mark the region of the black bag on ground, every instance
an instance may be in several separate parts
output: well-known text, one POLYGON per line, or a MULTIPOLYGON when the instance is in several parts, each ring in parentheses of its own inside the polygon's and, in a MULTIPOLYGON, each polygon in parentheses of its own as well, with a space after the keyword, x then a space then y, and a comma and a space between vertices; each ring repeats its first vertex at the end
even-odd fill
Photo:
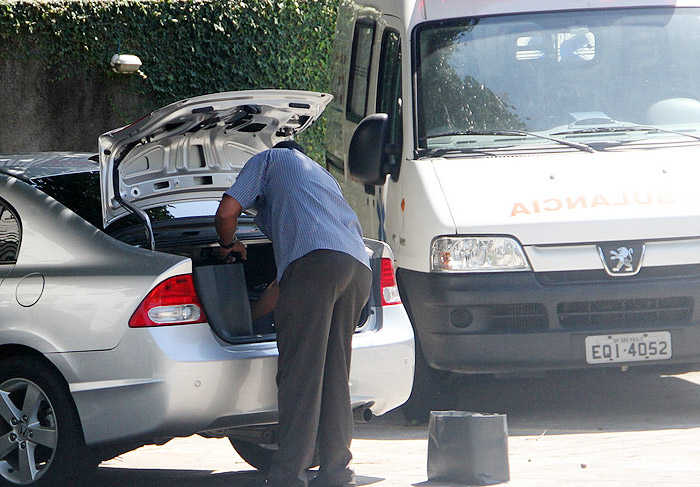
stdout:
POLYGON ((429 436, 427 469, 429 480, 447 480, 472 485, 491 485, 510 481, 508 458, 508 436, 506 415, 498 414, 486 414, 458 411, 431 411, 429 422, 429 436))

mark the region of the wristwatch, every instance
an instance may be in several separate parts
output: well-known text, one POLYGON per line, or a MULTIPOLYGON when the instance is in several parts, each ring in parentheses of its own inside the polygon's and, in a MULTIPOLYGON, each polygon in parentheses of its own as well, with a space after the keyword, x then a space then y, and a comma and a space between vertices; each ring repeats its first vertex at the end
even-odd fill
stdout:
POLYGON ((218 245, 224 249, 229 249, 233 248, 238 241, 237 237, 236 239, 235 237, 234 240, 228 244, 224 244, 221 240, 221 238, 219 238, 218 245))

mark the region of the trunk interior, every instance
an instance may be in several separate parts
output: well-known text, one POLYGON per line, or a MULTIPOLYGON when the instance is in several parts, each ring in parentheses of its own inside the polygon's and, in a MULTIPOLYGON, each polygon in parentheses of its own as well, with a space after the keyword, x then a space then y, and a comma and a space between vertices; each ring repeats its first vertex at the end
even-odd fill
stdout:
POLYGON ((210 325, 219 338, 231 343, 266 340, 275 340, 275 330, 272 312, 255 320, 251 319, 251 308, 267 287, 276 278, 276 267, 271 243, 263 239, 243 239, 247 246, 247 259, 223 264, 218 256, 219 252, 218 244, 209 245, 158 249, 167 252, 187 256, 192 259, 195 287, 210 325))
MULTIPOLYGON (((212 217, 183 218, 153 221, 153 225, 157 251, 188 257, 192 260, 195 287, 210 325, 219 338, 230 343, 275 340, 275 329, 272 313, 252 321, 250 309, 270 283, 276 278, 276 266, 271 242, 255 225, 249 216, 241 216, 236 236, 247 245, 247 259, 224 264, 219 257, 218 237, 215 231, 212 217)), ((137 224, 115 229, 111 232, 112 236, 128 244, 147 247, 143 225, 137 224)))

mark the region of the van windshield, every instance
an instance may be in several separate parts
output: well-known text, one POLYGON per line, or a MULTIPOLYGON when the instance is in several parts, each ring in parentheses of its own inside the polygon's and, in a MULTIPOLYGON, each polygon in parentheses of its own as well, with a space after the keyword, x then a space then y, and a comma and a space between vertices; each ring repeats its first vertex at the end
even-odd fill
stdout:
POLYGON ((688 141, 679 132, 691 134, 700 129, 700 20, 700 8, 647 8, 643 9, 614 9, 470 18, 424 24, 416 32, 418 113, 418 148, 454 148, 553 143, 535 134, 588 143, 675 137, 688 141), (664 127, 665 131, 639 130, 646 127, 664 127), (513 131, 521 132, 521 137, 514 137, 513 131))

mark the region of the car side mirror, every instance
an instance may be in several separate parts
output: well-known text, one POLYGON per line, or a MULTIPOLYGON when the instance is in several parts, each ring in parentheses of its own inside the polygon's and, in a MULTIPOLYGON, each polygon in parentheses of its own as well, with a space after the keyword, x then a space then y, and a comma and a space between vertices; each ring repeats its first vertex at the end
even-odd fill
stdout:
POLYGON ((356 129, 351 140, 348 157, 348 167, 351 177, 367 185, 383 185, 387 175, 392 173, 390 165, 389 156, 396 152, 395 144, 389 144, 390 130, 390 124, 388 114, 378 113, 369 116, 362 120, 356 129))

